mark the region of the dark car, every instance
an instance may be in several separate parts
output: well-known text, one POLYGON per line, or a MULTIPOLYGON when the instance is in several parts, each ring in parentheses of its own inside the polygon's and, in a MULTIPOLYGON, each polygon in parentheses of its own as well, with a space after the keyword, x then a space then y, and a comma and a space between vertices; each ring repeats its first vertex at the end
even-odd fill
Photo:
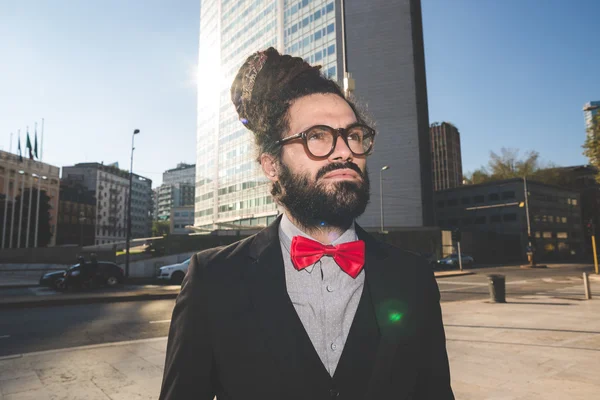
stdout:
MULTIPOLYGON (((441 267, 446 267, 459 266, 458 254, 452 254, 448 256, 437 261, 437 265, 441 267)), ((473 257, 465 254, 461 254, 462 265, 466 267, 474 265, 474 261, 473 257)))
MULTIPOLYGON (((124 278, 124 270, 116 264, 111 262, 107 262, 99 261, 97 270, 95 276, 95 283, 111 287, 123 282, 124 278)), ((40 285, 55 288, 57 287, 57 283, 62 283, 65 279, 68 281, 70 277, 76 277, 80 274, 81 270, 80 264, 76 264, 63 271, 57 271, 45 274, 40 279, 40 285)))

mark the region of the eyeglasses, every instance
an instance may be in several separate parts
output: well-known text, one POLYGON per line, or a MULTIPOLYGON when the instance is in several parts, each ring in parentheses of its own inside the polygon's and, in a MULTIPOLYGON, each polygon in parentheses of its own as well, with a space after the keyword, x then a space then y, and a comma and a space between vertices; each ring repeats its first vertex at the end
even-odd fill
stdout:
POLYGON ((306 150, 315 158, 325 158, 330 156, 334 151, 338 137, 342 138, 354 156, 358 156, 369 155, 373 147, 375 134, 375 130, 365 125, 357 123, 346 128, 340 128, 336 129, 325 125, 320 125, 314 126, 300 133, 279 140, 275 143, 282 146, 289 141, 297 139, 302 139, 306 150))

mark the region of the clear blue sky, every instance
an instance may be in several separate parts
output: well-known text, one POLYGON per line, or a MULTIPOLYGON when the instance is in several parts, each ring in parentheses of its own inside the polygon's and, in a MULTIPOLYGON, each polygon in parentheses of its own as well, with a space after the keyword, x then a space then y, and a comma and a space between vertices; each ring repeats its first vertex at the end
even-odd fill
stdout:
MULTIPOLYGON (((143 132, 137 137, 134 170, 160 184, 162 172, 181 162, 195 162, 196 90, 194 82, 199 24, 199 0, 90 1, 44 0, 15 0, 0 3, 0 148, 8 150, 11 132, 15 133, 13 152, 16 148, 16 133, 19 128, 24 147, 25 127, 45 118, 44 161, 60 166, 89 161, 119 162, 122 169, 128 169, 132 130, 138 128, 143 132)), ((543 160, 565 165, 586 163, 580 149, 585 135, 582 108, 588 100, 600 100, 600 80, 597 76, 600 54, 598 49, 600 0, 529 0, 422 0, 430 117, 430 121, 451 121, 461 130, 465 173, 486 164, 491 150, 498 151, 503 147, 539 151, 543 160)))

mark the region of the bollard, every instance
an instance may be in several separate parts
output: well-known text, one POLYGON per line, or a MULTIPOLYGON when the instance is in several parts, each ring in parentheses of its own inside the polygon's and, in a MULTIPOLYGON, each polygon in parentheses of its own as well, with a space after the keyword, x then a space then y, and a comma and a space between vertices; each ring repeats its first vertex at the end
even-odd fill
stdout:
POLYGON ((591 293, 590 289, 589 278, 586 272, 583 272, 584 289, 585 293, 585 298, 586 300, 590 300, 592 296, 591 293))
POLYGON ((505 294, 505 275, 488 275, 488 279, 489 279, 488 283, 490 295, 490 301, 498 303, 506 303, 505 294))

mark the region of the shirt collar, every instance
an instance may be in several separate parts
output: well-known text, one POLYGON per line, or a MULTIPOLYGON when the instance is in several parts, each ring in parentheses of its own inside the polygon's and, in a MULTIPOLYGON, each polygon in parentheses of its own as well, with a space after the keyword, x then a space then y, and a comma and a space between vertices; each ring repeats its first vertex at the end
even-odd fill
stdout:
MULTIPOLYGON (((304 232, 292 223, 284 211, 279 227, 279 233, 280 241, 287 253, 283 257, 290 257, 290 253, 292 238, 296 236, 301 236, 318 242, 319 241, 304 232)), ((351 226, 341 235, 330 244, 335 245, 355 241, 358 239, 357 238, 354 221, 351 226)), ((309 273, 312 272, 313 266, 311 266, 303 270, 309 273)))

